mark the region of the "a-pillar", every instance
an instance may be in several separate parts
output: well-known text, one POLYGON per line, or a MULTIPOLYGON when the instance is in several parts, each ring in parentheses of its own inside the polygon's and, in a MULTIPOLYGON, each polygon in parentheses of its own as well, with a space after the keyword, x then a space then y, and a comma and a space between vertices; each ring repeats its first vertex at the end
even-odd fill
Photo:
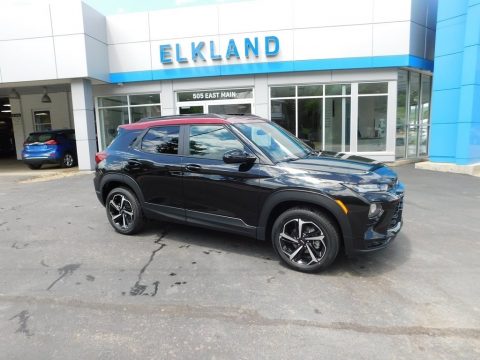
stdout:
POLYGON ((94 158, 97 150, 96 141, 93 98, 92 93, 92 88, 90 80, 84 79, 74 79, 71 83, 72 105, 77 148, 78 166, 80 170, 93 170, 95 166, 95 162, 94 158))

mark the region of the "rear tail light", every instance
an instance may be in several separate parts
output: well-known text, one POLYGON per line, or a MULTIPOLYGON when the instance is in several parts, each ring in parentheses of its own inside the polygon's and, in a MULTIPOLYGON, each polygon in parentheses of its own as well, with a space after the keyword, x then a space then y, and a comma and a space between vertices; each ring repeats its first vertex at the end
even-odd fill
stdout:
POLYGON ((107 153, 104 151, 100 151, 102 152, 98 152, 95 156, 95 160, 96 164, 100 163, 102 161, 107 158, 107 153))
POLYGON ((46 145, 56 145, 58 144, 56 140, 52 139, 53 140, 49 140, 43 143, 46 145))

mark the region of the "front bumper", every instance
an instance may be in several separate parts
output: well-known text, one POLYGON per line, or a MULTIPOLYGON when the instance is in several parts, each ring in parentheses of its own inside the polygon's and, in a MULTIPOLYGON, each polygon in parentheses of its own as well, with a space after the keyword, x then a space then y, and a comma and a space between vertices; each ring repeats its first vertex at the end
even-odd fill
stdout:
POLYGON ((346 250, 347 254, 364 253, 379 250, 388 246, 396 237, 400 231, 403 225, 403 209, 404 197, 403 192, 396 193, 391 201, 383 201, 379 202, 382 206, 383 210, 382 214, 376 218, 367 220, 363 227, 356 226, 357 230, 348 243, 346 250))

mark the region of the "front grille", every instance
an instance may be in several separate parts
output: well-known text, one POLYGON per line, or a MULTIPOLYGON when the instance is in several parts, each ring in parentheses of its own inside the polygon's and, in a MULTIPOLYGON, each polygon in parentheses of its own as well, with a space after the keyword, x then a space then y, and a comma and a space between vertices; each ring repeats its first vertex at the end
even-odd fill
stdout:
POLYGON ((389 228, 391 228, 395 227, 402 218, 403 204, 403 199, 402 197, 396 206, 394 213, 390 221, 389 228))

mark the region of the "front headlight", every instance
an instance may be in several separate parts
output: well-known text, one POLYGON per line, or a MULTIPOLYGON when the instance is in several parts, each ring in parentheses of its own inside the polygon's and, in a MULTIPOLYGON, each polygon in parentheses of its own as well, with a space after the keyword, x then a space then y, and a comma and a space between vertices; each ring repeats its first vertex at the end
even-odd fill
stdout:
POLYGON ((373 203, 371 204, 370 204, 368 216, 370 218, 375 218, 381 216, 383 213, 382 205, 379 203, 373 203))
POLYGON ((388 185, 386 184, 344 184, 344 185, 353 190, 359 193, 378 192, 384 192, 388 190, 388 185))

